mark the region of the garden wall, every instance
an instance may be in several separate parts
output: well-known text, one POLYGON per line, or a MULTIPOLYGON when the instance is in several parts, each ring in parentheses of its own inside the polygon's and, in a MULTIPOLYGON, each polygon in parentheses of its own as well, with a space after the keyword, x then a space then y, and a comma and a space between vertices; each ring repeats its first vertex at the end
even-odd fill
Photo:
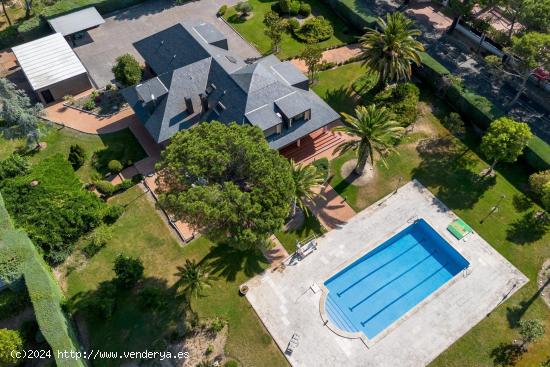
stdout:
POLYGON ((82 367, 86 365, 80 360, 58 358, 57 351, 79 351, 79 346, 70 322, 66 317, 61 309, 62 293, 52 274, 33 244, 25 233, 14 229, 13 224, 5 207, 3 199, 0 194, 0 258, 10 257, 15 260, 10 263, 16 263, 23 275, 26 286, 33 305, 37 322, 42 333, 52 350, 57 366, 64 367, 82 367))
MULTIPOLYGON (((436 91, 437 95, 441 96, 467 121, 472 123, 482 130, 486 130, 494 119, 504 115, 504 112, 499 109, 491 103, 488 99, 473 92, 461 85, 461 83, 454 81, 449 78, 451 72, 425 52, 421 56, 422 62, 421 66, 415 68, 415 74, 436 91)), ((550 146, 542 140, 535 136, 530 141, 522 157, 535 171, 550 169, 550 146)))

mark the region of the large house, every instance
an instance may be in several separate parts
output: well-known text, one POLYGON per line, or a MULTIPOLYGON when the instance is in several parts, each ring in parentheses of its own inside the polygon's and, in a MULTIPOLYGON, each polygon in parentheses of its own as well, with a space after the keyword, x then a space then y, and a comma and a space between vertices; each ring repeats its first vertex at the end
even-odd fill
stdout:
POLYGON ((288 61, 282 62, 276 57, 271 55, 252 62, 245 62, 231 52, 226 37, 210 23, 185 24, 173 26, 135 43, 135 47, 145 60, 148 70, 156 76, 135 86, 124 89, 122 93, 141 121, 158 144, 166 143, 175 133, 203 121, 217 120, 226 123, 232 122, 252 124, 262 129, 271 147, 279 149, 299 141, 303 137, 338 120, 340 115, 309 89, 308 79, 288 61))

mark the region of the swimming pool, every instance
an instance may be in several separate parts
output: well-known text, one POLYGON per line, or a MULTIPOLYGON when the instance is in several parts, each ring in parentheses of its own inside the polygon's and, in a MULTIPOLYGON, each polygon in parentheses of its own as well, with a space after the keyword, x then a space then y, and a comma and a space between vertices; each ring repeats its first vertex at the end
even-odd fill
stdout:
POLYGON ((468 261, 463 257, 423 219, 419 219, 405 229, 363 256, 327 280, 324 284, 329 292, 325 300, 325 310, 330 321, 343 331, 352 333, 361 332, 369 338, 373 338, 468 266, 468 261))

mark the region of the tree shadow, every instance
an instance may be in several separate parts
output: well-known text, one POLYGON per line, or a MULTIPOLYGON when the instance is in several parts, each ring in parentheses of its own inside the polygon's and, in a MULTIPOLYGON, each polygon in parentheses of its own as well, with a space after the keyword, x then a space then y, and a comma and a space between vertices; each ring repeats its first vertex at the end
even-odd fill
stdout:
POLYGON ((97 151, 93 153, 92 160, 94 167, 102 174, 108 173, 108 163, 112 160, 117 160, 121 162, 124 167, 129 166, 138 161, 146 157, 147 155, 129 128, 127 128, 116 132, 105 134, 100 134, 99 136, 105 148, 97 151))
POLYGON ((165 350, 167 341, 181 340, 185 335, 185 321, 188 315, 188 305, 184 296, 180 294, 175 286, 169 286, 165 279, 153 277, 144 278, 133 290, 122 290, 114 287, 114 280, 101 282, 96 289, 80 292, 69 298, 64 306, 65 310, 85 321, 90 343, 89 348, 95 348, 110 351, 122 351, 129 345, 142 349, 165 350), (156 309, 146 308, 140 300, 140 293, 146 288, 158 288, 164 305, 156 309), (102 309, 106 304, 109 308, 112 303, 112 311, 109 317, 101 313, 102 309))
POLYGON ((524 212, 532 208, 533 204, 532 200, 526 196, 521 194, 515 194, 513 198, 512 202, 515 209, 519 212, 524 212))
POLYGON ((342 87, 335 89, 327 90, 323 98, 333 109, 339 112, 344 112, 349 114, 353 114, 355 108, 360 101, 360 96, 356 95, 350 88, 346 87, 342 87))
POLYGON ((240 250, 225 244, 217 244, 211 248, 211 251, 202 259, 200 263, 205 265, 214 276, 219 276, 223 277, 228 281, 234 281, 241 270, 247 277, 251 277, 264 271, 265 267, 268 263, 267 261, 259 250, 240 250))
POLYGON ((544 217, 538 217, 535 211, 531 210, 523 215, 521 218, 510 224, 507 230, 507 235, 506 237, 508 241, 521 245, 529 244, 540 240, 547 232, 550 226, 550 221, 544 217))
POLYGON ((507 307, 506 316, 510 327, 513 328, 517 327, 518 323, 529 308, 536 300, 545 289, 547 287, 550 285, 550 278, 528 299, 520 302, 519 304, 512 307, 507 307))
POLYGON ((472 208, 486 191, 497 182, 495 177, 482 177, 477 170, 477 159, 469 148, 457 144, 451 136, 446 136, 441 138, 425 139, 418 144, 417 149, 422 160, 421 164, 413 170, 413 177, 419 180, 426 186, 439 189, 438 196, 446 205, 453 209, 465 209, 472 208))
POLYGON ((494 348, 491 352, 490 356, 493 358, 493 362, 495 366, 514 366, 523 354, 524 350, 520 345, 512 344, 501 343, 498 347, 494 348))

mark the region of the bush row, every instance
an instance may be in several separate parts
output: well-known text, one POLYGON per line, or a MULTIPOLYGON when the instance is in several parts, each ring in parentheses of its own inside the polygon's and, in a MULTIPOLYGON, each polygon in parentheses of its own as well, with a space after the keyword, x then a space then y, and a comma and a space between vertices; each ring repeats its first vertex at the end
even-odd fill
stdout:
POLYGON ((15 230, 5 207, 3 199, 0 194, 0 239, 3 244, 0 248, 1 257, 6 258, 10 257, 18 259, 18 264, 24 279, 35 313, 36 318, 42 334, 52 349, 58 367, 85 367, 81 360, 77 360, 58 358, 58 351, 79 351, 79 346, 70 322, 66 317, 60 306, 63 298, 61 290, 38 252, 28 237, 24 232, 15 230))
MULTIPOLYGON (((504 112, 499 109, 490 101, 486 98, 477 94, 463 86, 460 81, 452 78, 450 71, 426 53, 421 53, 422 62, 421 67, 415 68, 415 74, 436 91, 438 95, 443 97, 463 118, 483 130, 487 129, 493 120, 504 115, 504 112)), ((550 168, 550 146, 538 137, 533 137, 530 141, 524 153, 523 158, 533 169, 538 171, 550 168)))

